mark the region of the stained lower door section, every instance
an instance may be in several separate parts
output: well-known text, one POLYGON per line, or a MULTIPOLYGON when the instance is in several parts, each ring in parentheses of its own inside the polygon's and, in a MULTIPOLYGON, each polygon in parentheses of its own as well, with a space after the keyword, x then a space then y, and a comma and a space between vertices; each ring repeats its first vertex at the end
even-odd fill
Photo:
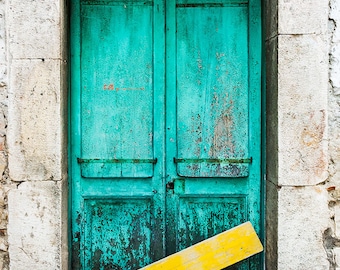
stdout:
MULTIPOLYGON (((70 144, 72 269, 137 269, 246 221, 250 220, 257 231, 261 233, 261 172, 260 168, 261 148, 260 134, 261 122, 260 109, 261 25, 259 0, 173 0, 169 1, 159 0, 148 1, 132 0, 73 0, 71 11, 71 51, 70 144)), ((260 269, 260 257, 254 257, 228 269, 260 269)))

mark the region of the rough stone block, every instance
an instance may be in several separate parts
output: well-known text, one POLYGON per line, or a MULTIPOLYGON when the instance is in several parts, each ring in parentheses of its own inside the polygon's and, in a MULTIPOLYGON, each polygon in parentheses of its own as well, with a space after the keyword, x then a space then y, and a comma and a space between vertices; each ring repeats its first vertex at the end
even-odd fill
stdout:
POLYGON ((17 190, 11 190, 9 193, 9 215, 8 234, 10 261, 10 265, 11 269, 21 270, 30 269, 40 270, 53 269, 61 269, 61 186, 60 182, 47 181, 41 182, 27 182, 20 184, 17 190))
POLYGON ((7 166, 7 157, 3 151, 0 151, 0 177, 2 177, 5 170, 7 166))
POLYGON ((296 186, 313 185, 323 182, 328 178, 328 153, 327 149, 328 145, 326 139, 327 138, 326 129, 327 120, 325 111, 310 111, 312 112, 301 114, 296 114, 294 113, 282 115, 280 125, 279 138, 279 185, 292 185, 296 186))
MULTIPOLYGON (((2 88, 6 86, 7 84, 7 66, 5 65, 0 63, 0 87, 0 92, 3 92, 3 89, 1 89, 2 88)), ((2 98, 1 96, 1 102, 5 101, 4 100, 3 96, 2 98)))
MULTIPOLYGON (((338 238, 340 238, 340 188, 338 188, 331 194, 334 200, 335 198, 336 202, 333 207, 334 214, 335 230, 335 236, 338 238)), ((338 259, 340 263, 340 256, 339 257, 338 259)), ((340 264, 339 262, 339 266, 340 268, 340 264)), ((338 254, 340 255, 340 253, 338 254)), ((339 249, 340 251, 340 248, 339 249)))
POLYGON ((7 242, 3 236, 2 238, 0 234, 0 251, 6 251, 8 250, 8 246, 7 242))
MULTIPOLYGON (((339 183, 340 175, 340 127, 333 126, 333 128, 331 125, 330 130, 329 149, 331 161, 329 171, 330 169, 330 174, 331 176, 329 184, 330 185, 336 186, 339 190, 340 193, 340 189, 339 183)), ((333 124, 337 125, 340 121, 340 112, 338 112, 339 116, 338 114, 337 120, 334 116, 330 121, 334 121, 333 124)), ((339 106, 338 106, 333 110, 338 110, 339 106)), ((336 199, 340 201, 340 196, 336 199)), ((340 227, 340 222, 339 225, 340 227)), ((340 233, 340 229, 339 232, 340 233)), ((340 234, 339 235, 340 238, 340 234)))
POLYGON ((328 146, 327 141, 328 135, 327 131, 328 117, 328 57, 326 43, 320 36, 312 35, 306 36, 279 36, 279 53, 278 60, 279 64, 278 77, 278 138, 279 144, 278 148, 279 156, 279 185, 313 185, 325 181, 328 176, 328 146))
POLYGON ((6 58, 5 39, 6 34, 5 31, 5 19, 4 4, 1 0, 0 3, 0 63, 4 63, 6 62, 6 58))
POLYGON ((278 212, 278 269, 283 270, 311 270, 330 269, 325 250, 323 246, 323 232, 327 229, 329 222, 328 193, 324 186, 318 186, 314 187, 282 187, 279 192, 279 196, 278 203, 279 207, 278 212))
POLYGON ((66 147, 61 142, 66 141, 63 137, 66 133, 67 128, 63 122, 65 118, 60 111, 65 111, 62 107, 67 104, 61 104, 61 92, 65 90, 61 86, 61 60, 17 60, 12 63, 10 80, 11 86, 9 93, 9 101, 12 106, 9 106, 8 117, 10 124, 8 128, 9 170, 11 179, 15 181, 36 180, 61 180, 66 172, 66 166, 62 164, 62 160, 67 160, 64 148, 66 147))
POLYGON ((6 206, 5 199, 6 194, 5 193, 4 187, 0 184, 0 237, 2 237, 3 236, 1 232, 1 231, 6 229, 7 221, 7 211, 5 210, 6 206))
POLYGON ((334 257, 336 265, 337 268, 335 269, 340 269, 340 248, 335 248, 333 249, 334 257))
POLYGON ((278 43, 278 62, 279 68, 278 75, 279 101, 280 111, 285 112, 307 112, 313 110, 323 110, 327 108, 328 86, 328 67, 329 63, 328 48, 328 43, 324 36, 318 35, 312 35, 296 36, 293 35, 289 36, 279 36, 278 43))
POLYGON ((312 0, 279 0, 278 25, 278 30, 279 34, 308 34, 323 33, 327 33, 328 27, 328 20, 329 0, 320 0, 316 1, 312 0))
MULTIPOLYGON (((340 43, 336 44, 332 44, 330 58, 330 68, 331 70, 330 75, 330 79, 333 87, 338 88, 339 90, 340 86, 340 43)), ((340 25, 339 28, 340 30, 340 25)))
POLYGON ((61 6, 64 1, 58 0, 54 1, 48 0, 29 0, 25 1, 19 0, 8 0, 8 4, 9 10, 7 18, 8 22, 7 22, 9 34, 9 50, 13 58, 61 58, 61 29, 60 12, 61 6))
POLYGON ((329 17, 333 22, 334 25, 332 26, 334 27, 333 31, 332 42, 340 42, 340 28, 339 24, 340 20, 340 2, 337 0, 330 0, 330 12, 329 17))
POLYGON ((3 270, 9 270, 8 266, 9 262, 8 261, 8 253, 6 252, 1 252, 0 250, 0 269, 3 270))

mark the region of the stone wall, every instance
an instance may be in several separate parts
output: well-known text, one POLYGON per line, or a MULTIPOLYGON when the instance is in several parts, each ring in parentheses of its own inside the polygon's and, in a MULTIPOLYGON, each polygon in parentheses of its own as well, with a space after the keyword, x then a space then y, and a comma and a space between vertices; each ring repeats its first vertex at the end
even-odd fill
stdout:
POLYGON ((327 252, 328 259, 330 263, 330 269, 340 269, 340 0, 330 0, 329 6, 330 10, 329 15, 329 64, 330 62, 329 71, 329 132, 330 174, 328 186, 329 196, 329 208, 331 212, 331 222, 329 228, 324 233, 324 246, 327 252))
POLYGON ((67 237, 67 134, 67 84, 66 33, 65 20, 67 16, 65 1, 34 0, 0 0, 0 7, 0 73, 0 172, 3 176, 0 187, 0 207, 5 209, 1 212, 0 227, 0 269, 66 269, 68 244, 67 237), (4 144, 5 134, 7 139, 4 144))
POLYGON ((7 78, 8 70, 7 66, 6 43, 6 26, 5 19, 6 21, 5 6, 5 0, 0 0, 0 270, 8 269, 9 263, 8 249, 7 228, 8 207, 7 202, 7 195, 10 188, 13 187, 11 181, 9 180, 7 166, 7 151, 6 140, 7 118, 7 84, 8 80, 7 78))
MULTIPOLYGON (((334 38, 336 23, 330 24, 330 17, 334 16, 334 6, 331 13, 329 0, 312 1, 300 0, 265 0, 266 26, 265 38, 267 69, 267 213, 266 219, 267 239, 266 252, 267 269, 297 270, 312 269, 335 269, 336 265, 334 259, 338 242, 334 230, 340 223, 336 221, 337 217, 335 208, 336 204, 329 195, 336 192, 339 187, 333 162, 336 156, 339 161, 339 138, 335 140, 339 133, 334 128, 340 124, 340 119, 335 120, 335 115, 339 113, 339 106, 335 101, 334 88, 329 95, 329 76, 337 77, 333 67, 329 73, 330 34, 334 38)), ((333 0, 331 6, 335 5, 337 0, 333 0)), ((333 39, 332 46, 336 46, 333 39)))

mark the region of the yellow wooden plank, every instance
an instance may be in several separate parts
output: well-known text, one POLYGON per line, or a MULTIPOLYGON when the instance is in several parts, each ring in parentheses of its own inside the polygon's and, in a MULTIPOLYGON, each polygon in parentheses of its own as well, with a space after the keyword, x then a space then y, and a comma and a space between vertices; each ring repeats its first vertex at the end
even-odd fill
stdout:
POLYGON ((249 257, 263 251, 263 247, 253 227, 249 221, 238 226, 199 243, 147 266, 139 270, 158 270, 162 269, 170 270, 174 269, 179 270, 219 270, 249 257))

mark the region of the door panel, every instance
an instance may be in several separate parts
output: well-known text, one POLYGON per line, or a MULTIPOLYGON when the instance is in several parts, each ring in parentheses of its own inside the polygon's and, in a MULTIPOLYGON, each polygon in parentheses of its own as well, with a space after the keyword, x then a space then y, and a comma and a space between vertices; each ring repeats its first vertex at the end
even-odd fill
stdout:
POLYGON ((195 195, 197 196, 190 196, 180 197, 179 202, 178 241, 178 249, 183 249, 195 243, 199 242, 219 233, 224 231, 227 228, 231 228, 244 222, 246 217, 245 200, 245 196, 233 197, 226 197, 218 196, 209 198, 195 195))
POLYGON ((176 63, 177 81, 177 120, 178 154, 177 173, 182 176, 193 177, 243 177, 248 176, 248 164, 236 163, 240 161, 246 161, 248 157, 248 130, 249 126, 248 111, 248 9, 244 4, 236 7, 221 3, 222 7, 198 1, 189 4, 187 0, 184 4, 180 1, 176 6, 176 45, 177 59, 176 63), (234 159, 234 163, 228 163, 224 159, 234 159), (213 163, 211 159, 216 159, 213 163))
POLYGON ((86 227, 84 228, 85 238, 90 240, 86 242, 85 256, 88 260, 85 269, 122 269, 126 269, 121 265, 128 265, 132 268, 136 268, 149 263, 152 259, 151 249, 152 245, 152 237, 150 228, 152 223, 152 199, 147 197, 141 198, 120 197, 115 199, 85 199, 85 209, 86 216, 85 221, 86 227))
POLYGON ((152 14, 153 8, 151 2, 147 3, 141 1, 125 4, 112 1, 101 2, 97 1, 84 1, 82 5, 81 52, 82 112, 81 118, 82 124, 82 177, 153 177, 153 145, 152 141, 153 127, 153 85, 152 81, 153 67, 153 40, 152 31, 153 19, 152 14))
MULTIPOLYGON (((71 12, 71 94, 70 163, 72 207, 72 269, 119 269, 134 270, 246 221, 250 220, 259 234, 261 225, 260 116, 260 0, 239 1, 235 0, 156 0, 152 1, 126 0, 73 0, 71 12)), ((259 269, 261 264, 258 256, 227 269, 259 269)))

